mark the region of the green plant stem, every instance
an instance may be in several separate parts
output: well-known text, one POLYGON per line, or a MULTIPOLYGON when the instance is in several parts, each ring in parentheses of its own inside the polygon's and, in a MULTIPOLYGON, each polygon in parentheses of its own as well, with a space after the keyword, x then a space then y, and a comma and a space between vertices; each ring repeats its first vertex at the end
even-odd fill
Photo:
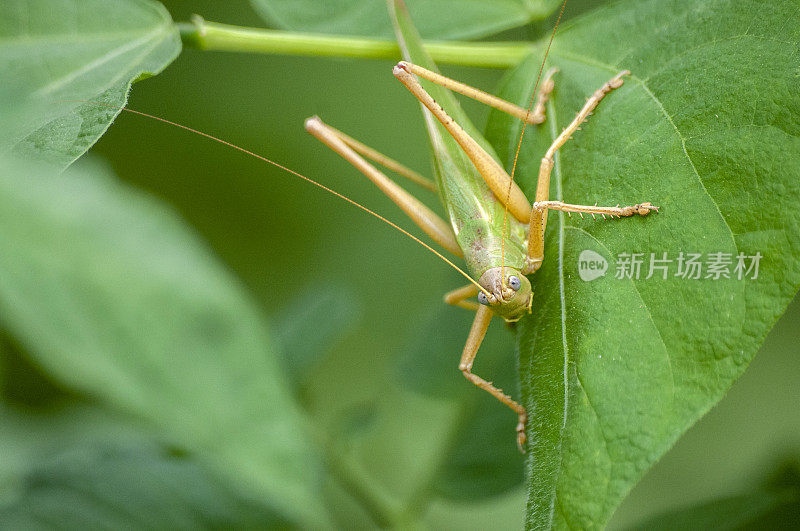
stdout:
MULTIPOLYGON (((400 58, 400 50, 394 41, 360 37, 327 35, 252 28, 209 22, 195 16, 191 22, 178 24, 184 45, 205 50, 274 54, 317 56, 329 56, 396 60, 400 58)), ((452 41, 428 41, 426 47, 436 62, 481 67, 508 68, 516 65, 529 53, 534 45, 529 42, 474 42, 452 41)))
POLYGON ((362 471, 349 459, 331 442, 326 446, 325 459, 329 470, 341 487, 355 499, 378 527, 383 528, 395 528, 400 516, 400 507, 392 503, 391 499, 383 495, 373 487, 366 473, 362 471))
POLYGON ((401 516, 402 507, 391 498, 374 487, 368 475, 347 452, 346 448, 337 443, 337 438, 333 436, 322 426, 316 426, 309 430, 317 446, 321 449, 325 465, 332 480, 356 501, 378 528, 396 528, 401 516))

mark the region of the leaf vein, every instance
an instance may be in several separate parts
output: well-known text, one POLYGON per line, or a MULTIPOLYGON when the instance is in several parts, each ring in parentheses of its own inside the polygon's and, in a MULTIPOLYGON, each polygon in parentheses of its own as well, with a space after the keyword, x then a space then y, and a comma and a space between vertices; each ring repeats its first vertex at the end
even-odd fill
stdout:
MULTIPOLYGON (((36 91, 39 95, 46 94, 50 94, 68 84, 80 76, 98 68, 112 60, 137 47, 149 43, 164 34, 167 34, 171 26, 167 25, 163 25, 138 39, 130 42, 125 45, 120 46, 101 57, 90 62, 80 68, 71 71, 59 78, 54 80, 36 91)), ((148 46, 145 51, 137 56, 137 60, 152 50, 156 46, 148 46)))
POLYGON ((672 126, 677 136, 680 141, 682 150, 702 190, 710 199, 720 216, 731 237, 731 240, 734 240, 732 230, 729 225, 717 202, 714 198, 708 191, 692 159, 687 150, 685 139, 660 100, 657 97, 649 88, 643 80, 635 76, 631 76, 633 80, 637 81, 643 89, 657 105, 672 126))
MULTIPOLYGON (((589 395, 585 385, 583 383, 576 364, 574 367, 575 376, 578 387, 583 393, 590 408, 596 417, 603 442, 604 450, 610 461, 613 461, 609 448, 609 440, 604 429, 600 414, 594 405, 592 400, 589 395)), ((610 483, 610 477, 606 476, 605 480, 605 494, 604 499, 608 499, 610 483)))
MULTIPOLYGON (((549 523, 553 522, 557 492, 558 479, 563 466, 563 457, 562 444, 567 421, 567 415, 569 404, 568 366, 569 362, 569 349, 567 340, 566 321, 566 300, 564 274, 564 245, 565 227, 564 213, 559 210, 559 241, 558 260, 559 292, 561 309, 560 316, 561 320, 562 344, 564 355, 563 375, 564 395, 564 406, 562 414, 562 423, 559 433, 558 457, 559 463, 554 481, 553 496, 550 504, 549 517, 549 523)), ((561 165, 561 155, 558 150, 554 156, 554 170, 556 177, 556 194, 558 200, 563 200, 563 195, 561 165)), ((553 141, 557 136, 557 118, 553 101, 548 102, 548 113, 550 117, 550 131, 553 141)))

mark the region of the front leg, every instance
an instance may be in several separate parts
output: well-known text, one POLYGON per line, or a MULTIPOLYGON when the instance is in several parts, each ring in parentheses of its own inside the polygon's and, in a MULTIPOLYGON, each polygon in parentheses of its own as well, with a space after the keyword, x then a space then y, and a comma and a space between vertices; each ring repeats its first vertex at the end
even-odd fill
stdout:
POLYGON ((477 286, 473 284, 466 284, 468 285, 447 292, 444 297, 444 302, 451 305, 460 307, 469 310, 476 311, 481 307, 478 303, 470 299, 478 294, 479 290, 477 286))
POLYGON ((491 394, 501 402, 518 414, 519 420, 517 427, 517 441, 520 451, 524 452, 524 446, 526 439, 525 429, 527 420, 527 414, 525 408, 491 383, 472 373, 472 367, 479 348, 484 338, 493 315, 492 309, 480 304, 469 333, 462 355, 459 368, 465 377, 475 385, 491 394))
POLYGON ((594 217, 595 213, 604 217, 607 215, 614 217, 627 217, 635 214, 646 215, 651 211, 658 211, 658 207, 652 205, 651 203, 647 202, 634 205, 621 207, 618 205, 614 207, 581 205, 568 204, 560 201, 543 201, 534 203, 533 209, 542 212, 547 209, 563 211, 569 213, 590 214, 594 217))

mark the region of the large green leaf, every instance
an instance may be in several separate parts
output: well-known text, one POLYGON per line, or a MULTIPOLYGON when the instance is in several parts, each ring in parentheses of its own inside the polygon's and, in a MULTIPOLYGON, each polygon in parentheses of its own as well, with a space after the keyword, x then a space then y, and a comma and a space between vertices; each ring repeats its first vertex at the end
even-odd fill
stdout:
MULTIPOLYGON (((530 420, 528 464, 528 528, 601 527, 629 489, 690 425, 720 399, 746 367, 766 334, 796 292, 800 281, 800 138, 800 11, 795 1, 756 2, 751 0, 653 0, 622 2, 575 20, 557 35, 547 63, 560 69, 546 124, 527 131, 516 175, 527 192, 533 192, 540 158, 553 138, 573 117, 589 95, 619 70, 632 70, 623 87, 610 94, 556 160, 550 197, 573 203, 617 205, 651 201, 663 210, 643 219, 602 220, 551 213, 544 266, 535 276, 534 314, 520 323, 521 380, 530 420), (675 276, 680 253, 731 253, 731 278, 686 279, 675 276), (609 263, 606 275, 586 283, 579 274, 578 259, 583 250, 593 251, 609 263), (641 277, 617 279, 615 264, 621 253, 645 253, 641 277), (758 278, 736 279, 737 253, 761 257, 758 278), (673 260, 665 280, 660 271, 647 280, 650 253, 673 260)), ((508 75, 500 91, 505 97, 526 105, 543 57, 538 52, 508 75)), ((518 122, 493 112, 488 128, 490 139, 509 166, 521 131, 518 122)))
POLYGON ((112 180, 105 169, 89 163, 62 176, 42 167, 1 160, 0 175, 0 321, 48 373, 69 386, 141 417, 162 430, 175 445, 188 449, 269 503, 280 514, 307 523, 320 521, 319 507, 315 498, 316 468, 307 429, 283 379, 279 361, 272 352, 264 320, 242 288, 176 215, 162 205, 112 180))
POLYGON ((169 15, 159 3, 146 0, 6 0, 0 4, 0 68, 4 82, 3 90, 16 96, 13 107, 2 107, 6 126, 0 134, 0 152, 11 150, 26 157, 46 160, 60 166, 66 166, 82 154, 103 134, 126 101, 132 81, 158 73, 176 57, 181 48, 178 35, 169 15), (90 100, 110 107, 81 103, 77 100, 90 100))
MULTIPOLYGON (((418 28, 423 37, 431 39, 454 39, 475 38, 488 35, 544 18, 560 4, 562 0, 408 0, 407 3, 418 28)), ((384 0, 327 0, 323 2, 316 0, 251 0, 253 7, 269 22, 286 29, 303 31, 392 38, 394 34, 384 0)))

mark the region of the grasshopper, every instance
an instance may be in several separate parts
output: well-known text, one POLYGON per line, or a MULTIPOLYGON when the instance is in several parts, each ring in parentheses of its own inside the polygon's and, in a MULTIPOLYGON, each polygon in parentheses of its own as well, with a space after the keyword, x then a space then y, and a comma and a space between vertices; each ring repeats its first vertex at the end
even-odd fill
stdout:
POLYGON ((492 148, 469 121, 450 91, 454 91, 521 119, 524 127, 545 122, 545 105, 554 89, 555 68, 545 74, 532 111, 441 75, 425 50, 401 0, 388 0, 389 7, 404 60, 394 67, 393 74, 421 103, 427 128, 435 155, 435 182, 426 178, 325 123, 317 116, 305 120, 306 130, 351 163, 406 213, 421 230, 447 251, 464 259, 469 275, 448 261, 469 280, 469 284, 444 294, 444 302, 476 312, 458 368, 470 382, 494 396, 518 415, 517 442, 522 451, 525 446, 527 413, 524 407, 490 382, 472 372, 473 363, 492 318, 496 315, 512 324, 532 311, 533 295, 531 284, 526 275, 533 274, 541 267, 544 257, 544 238, 548 209, 616 217, 639 215, 644 216, 658 208, 648 202, 627 206, 588 206, 549 200, 550 178, 556 151, 562 147, 608 93, 621 86, 628 71, 622 71, 593 93, 572 121, 553 142, 541 160, 535 197, 532 204, 502 166, 492 148), (367 160, 367 158, 439 194, 449 217, 448 223, 367 160))
POLYGON ((571 122, 552 143, 541 160, 535 197, 532 205, 513 179, 514 169, 508 175, 492 148, 468 119, 451 92, 457 92, 523 120, 523 129, 517 149, 518 155, 526 125, 538 125, 545 121, 545 106, 554 89, 555 68, 546 72, 537 94, 538 80, 528 109, 441 75, 422 45, 402 0, 387 0, 404 60, 393 67, 393 74, 420 102, 435 156, 435 182, 327 124, 315 115, 305 121, 306 130, 348 161, 403 210, 416 225, 447 252, 465 260, 467 273, 440 252, 379 214, 318 182, 274 161, 206 133, 160 117, 129 109, 119 109, 160 121, 216 141, 273 165, 342 199, 383 221, 429 250, 469 280, 469 284, 445 293, 444 302, 476 312, 460 358, 459 369, 470 382, 494 396, 518 415, 517 442, 520 450, 525 451, 527 414, 525 408, 490 382, 472 372, 475 358, 493 316, 497 315, 508 323, 514 323, 533 310, 533 290, 527 276, 536 272, 544 261, 544 238, 548 210, 615 217, 644 216, 659 209, 648 202, 623 207, 571 204, 549 200, 550 180, 555 154, 579 128, 606 95, 622 85, 627 71, 622 71, 593 93, 571 122), (374 166, 369 159, 439 195, 449 217, 449 223, 374 166))

